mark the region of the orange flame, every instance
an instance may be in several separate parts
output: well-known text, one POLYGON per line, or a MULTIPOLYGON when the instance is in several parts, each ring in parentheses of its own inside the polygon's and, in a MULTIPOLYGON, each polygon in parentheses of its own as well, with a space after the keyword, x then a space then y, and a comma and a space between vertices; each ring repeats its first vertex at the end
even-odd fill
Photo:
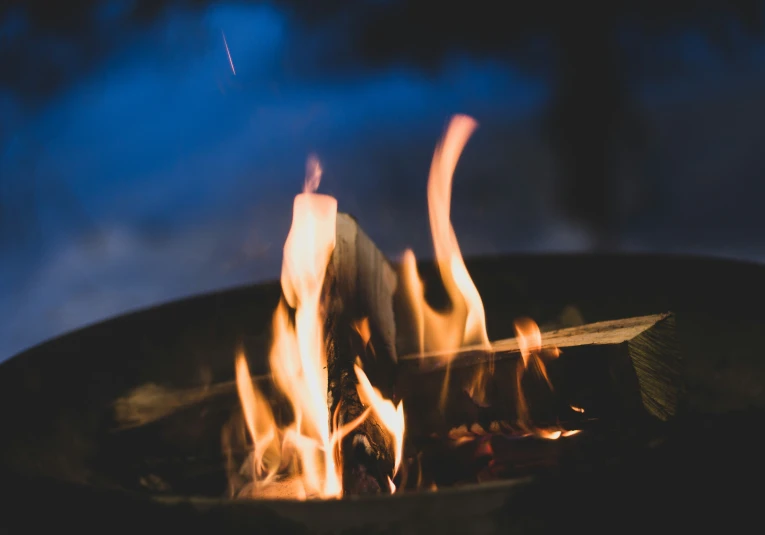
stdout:
MULTIPOLYGON (((418 274, 414 253, 410 250, 405 251, 402 260, 402 285, 410 307, 414 313, 420 353, 431 351, 444 352, 446 358, 450 360, 458 349, 466 345, 478 345, 489 350, 490 346, 485 324, 485 315, 482 300, 466 268, 450 218, 451 191, 453 174, 460 154, 478 124, 475 120, 465 115, 457 115, 452 118, 442 139, 437 146, 432 160, 428 183, 428 199, 429 219, 438 269, 451 304, 451 309, 445 312, 439 312, 430 307, 425 300, 423 286, 418 274)), ((449 369, 447 360, 447 376, 441 398, 442 408, 446 399, 449 369)))
MULTIPOLYGON (((355 366, 359 399, 367 407, 363 414, 351 422, 338 425, 339 405, 330 419, 327 396, 327 360, 324 347, 322 293, 326 270, 335 247, 337 211, 337 200, 330 196, 315 193, 321 182, 322 168, 317 158, 312 156, 307 160, 304 190, 294 198, 292 225, 284 245, 281 284, 284 298, 274 312, 272 345, 269 358, 274 383, 292 405, 294 420, 287 428, 279 429, 266 399, 252 382, 244 354, 238 353, 236 360, 236 380, 247 430, 253 444, 252 461, 253 493, 263 496, 262 488, 279 477, 278 472, 288 469, 298 476, 289 481, 287 497, 304 499, 308 497, 336 498, 342 495, 342 462, 341 441, 372 412, 393 438, 394 473, 387 479, 391 493, 397 492, 393 479, 402 464, 405 423, 403 403, 393 404, 372 385, 359 364, 355 366)), ((446 375, 439 403, 443 409, 448 391, 451 359, 462 348, 493 350, 487 334, 485 314, 481 297, 467 270, 450 218, 452 179, 459 157, 477 125, 475 120, 464 115, 455 115, 434 151, 428 181, 428 211, 437 267, 450 303, 448 311, 436 311, 426 302, 423 284, 418 273, 414 254, 410 249, 403 254, 401 284, 411 310, 420 353, 437 352, 446 358, 446 375)), ((543 358, 556 358, 561 354, 557 348, 543 348, 541 331, 533 320, 521 319, 514 324, 521 356, 517 369, 518 423, 524 431, 552 440, 578 433, 560 428, 536 429, 531 425, 521 380, 529 367, 552 388, 543 358)), ((467 390, 477 403, 484 401, 486 381, 495 368, 490 357, 486 367, 479 368, 467 390)), ((367 318, 351 325, 367 344, 372 332, 367 318)), ((464 435, 450 438, 454 440, 470 440, 477 434, 485 434, 480 427, 464 435)))
MULTIPOLYGON (((269 358, 274 382, 287 397, 293 409, 295 421, 284 433, 284 451, 292 451, 299 463, 303 489, 302 496, 337 497, 342 494, 341 476, 336 461, 339 430, 330 431, 330 418, 326 395, 327 381, 326 360, 320 303, 326 269, 335 246, 337 201, 329 196, 312 193, 319 185, 321 170, 317 160, 309 159, 304 193, 297 195, 294 201, 292 225, 284 246, 281 283, 286 303, 295 309, 294 324, 290 322, 287 306, 281 301, 273 316, 273 340, 269 358)), ((257 393, 246 371, 246 365, 238 364, 237 384, 250 435, 255 445, 255 461, 260 465, 259 450, 263 435, 247 415, 262 414, 264 401, 257 393)))
POLYGON ((321 302, 325 273, 335 246, 336 232, 337 200, 332 197, 314 193, 320 183, 321 167, 316 157, 309 157, 304 192, 295 197, 292 224, 284 246, 281 282, 284 297, 275 310, 272 323, 273 337, 269 358, 273 382, 287 398, 293 408, 294 422, 282 431, 278 429, 267 401, 252 382, 244 355, 240 353, 236 360, 237 386, 247 429, 254 446, 252 456, 253 496, 274 479, 280 466, 299 473, 299 482, 291 483, 285 497, 304 499, 308 497, 335 498, 342 495, 341 441, 373 411, 394 437, 395 470, 400 468, 404 429, 403 405, 394 406, 373 387, 362 370, 357 367, 360 398, 368 407, 358 418, 340 426, 338 421, 339 403, 330 423, 327 393, 327 361, 324 346, 324 320, 321 302), (290 319, 289 307, 295 308, 294 321, 290 319))
POLYGON ((252 458, 253 482, 266 483, 272 479, 278 468, 278 463, 274 461, 274 457, 278 455, 277 428, 270 407, 261 394, 253 385, 244 353, 240 351, 236 358, 236 382, 241 399, 245 422, 254 446, 252 458))
POLYGON ((320 162, 316 156, 312 154, 308 158, 306 164, 306 176, 304 186, 304 193, 315 193, 319 187, 323 171, 320 162))
POLYGON ((464 302, 465 311, 462 344, 478 344, 490 347, 485 325, 485 315, 481 298, 466 268, 450 218, 451 192, 453 175, 460 155, 469 138, 477 127, 477 121, 465 115, 456 115, 452 119, 442 140, 436 148, 431 165, 428 183, 428 201, 429 217, 436 258, 441 276, 452 302, 464 302))
MULTIPOLYGON (((517 410, 518 423, 523 429, 530 430, 531 427, 529 419, 528 408, 522 385, 522 379, 529 364, 532 358, 536 364, 538 352, 542 349, 541 333, 536 323, 532 320, 528 318, 523 318, 515 321, 514 326, 516 333, 516 338, 521 356, 516 374, 517 410)), ((546 434, 542 431, 542 436, 546 438, 554 438, 551 436, 545 436, 546 434)))
POLYGON ((394 477, 400 468, 402 457, 405 426, 403 402, 399 402, 398 405, 394 405, 392 401, 385 399, 377 388, 373 387, 366 375, 360 366, 357 364, 354 366, 358 381, 357 389, 360 399, 364 405, 372 408, 381 424, 393 435, 394 443, 394 477))
POLYGON ((360 319, 352 321, 352 327, 360 336, 364 343, 364 344, 368 344, 371 338, 371 329, 368 318, 366 316, 360 319))
MULTIPOLYGON (((578 434, 581 430, 568 430, 558 427, 544 429, 532 427, 529 417, 527 404, 521 383, 525 370, 532 366, 538 375, 544 379, 550 389, 554 389, 547 373, 543 357, 550 359, 559 357, 561 353, 557 347, 543 347, 541 332, 536 322, 528 318, 520 318, 514 322, 517 343, 521 354, 516 375, 516 380, 518 423, 520 427, 540 438, 553 440, 578 434)), ((585 412, 580 408, 571 406, 576 412, 585 412)))

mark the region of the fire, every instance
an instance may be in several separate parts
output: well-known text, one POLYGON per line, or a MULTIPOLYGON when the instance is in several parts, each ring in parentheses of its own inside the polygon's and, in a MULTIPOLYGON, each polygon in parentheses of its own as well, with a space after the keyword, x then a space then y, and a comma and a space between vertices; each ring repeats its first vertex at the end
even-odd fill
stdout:
MULTIPOLYGON (((436 351, 444 354, 445 358, 451 359, 455 352, 466 345, 477 345, 487 350, 491 347, 485 325, 485 315, 482 300, 466 268, 450 218, 451 190, 453 175, 460 155, 469 138, 477 127, 477 121, 465 115, 456 115, 452 119, 434 153, 428 181, 428 202, 429 218, 437 266, 447 294, 451 303, 451 309, 444 312, 435 311, 425 300, 423 285, 418 275, 414 253, 410 249, 405 252, 402 259, 402 274, 404 291, 416 319, 420 353, 436 351)), ((447 360, 447 376, 442 393, 441 403, 443 407, 448 386, 448 364, 447 360)), ((481 391, 482 378, 477 376, 476 394, 481 391)))
POLYGON ((464 328, 461 344, 480 344, 489 348, 489 342, 485 324, 485 315, 481 298, 466 268, 450 218, 451 190, 453 175, 460 155, 469 138, 477 127, 477 121, 465 115, 457 115, 451 120, 443 139, 436 148, 431 165, 428 183, 428 201, 429 217, 435 252, 441 276, 449 296, 453 303, 460 303, 459 308, 464 308, 464 328))
POLYGON ((276 473, 278 457, 277 429, 270 407, 261 394, 253 385, 246 359, 241 350, 236 357, 236 376, 237 386, 241 399, 245 422, 254 446, 254 451, 252 457, 252 479, 257 484, 267 484, 276 473))
MULTIPOLYGON (((483 303, 465 265, 450 217, 452 179, 459 158, 468 140, 477 127, 477 121, 465 115, 456 115, 451 120, 433 155, 428 182, 428 200, 429 220, 438 270, 451 305, 450 310, 436 311, 425 300, 424 286, 418 274, 414 252, 406 250, 401 261, 403 291, 413 315, 420 354, 437 353, 446 358, 446 373, 440 400, 442 410, 446 402, 450 379, 450 362, 460 349, 468 347, 489 352, 488 364, 477 369, 472 379, 464 388, 476 404, 486 405, 486 384, 494 370, 492 348, 487 332, 483 303)), ((521 355, 517 369, 518 423, 523 429, 532 430, 521 382, 526 370, 530 368, 553 389, 543 360, 560 357, 560 349, 553 347, 543 348, 541 332, 534 320, 522 318, 515 323, 516 337, 521 355)), ((539 435, 549 439, 567 436, 563 430, 537 430, 539 435)))
POLYGON ((357 388, 359 397, 363 404, 371 408, 376 414, 381 423, 393 434, 394 440, 394 476, 398 471, 401 464, 403 449, 403 442, 405 426, 403 402, 399 402, 398 405, 394 405, 392 401, 385 399, 377 388, 374 388, 358 363, 355 366, 355 370, 358 380, 357 388))
MULTIPOLYGON (((292 225, 284 246, 281 282, 285 302, 279 304, 273 316, 273 340, 269 360, 274 383, 288 398, 294 413, 294 423, 282 432, 282 452, 290 452, 282 462, 296 466, 300 471, 304 495, 327 498, 338 497, 342 494, 341 476, 337 462, 338 429, 332 433, 326 395, 327 376, 321 303, 321 295, 326 269, 335 246, 336 198, 314 193, 320 182, 321 170, 317 160, 309 159, 304 192, 294 198, 292 225), (287 305, 295 309, 294 322, 290 321, 287 305)), ((242 355, 237 361, 237 384, 241 403, 254 448, 254 466, 260 466, 263 436, 274 437, 277 432, 273 419, 267 420, 271 427, 265 434, 257 425, 259 421, 255 416, 268 413, 267 406, 250 379, 245 360, 242 355)), ((256 470, 255 481, 264 482, 256 470)))
MULTIPOLYGON (((336 245, 337 199, 317 192, 323 174, 319 160, 312 156, 307 161, 304 190, 294 198, 292 224, 284 245, 281 278, 283 298, 273 314, 273 336, 269 359, 273 383, 290 404, 294 419, 283 427, 278 426, 267 397, 253 383, 244 353, 236 355, 236 380, 245 426, 253 447, 248 466, 253 483, 248 487, 250 496, 275 496, 295 498, 336 498, 343 495, 341 441, 371 413, 392 437, 393 473, 386 478, 391 493, 397 492, 393 479, 402 465, 405 424, 403 403, 385 399, 364 372, 359 359, 355 367, 358 398, 367 409, 352 422, 339 422, 339 403, 334 414, 329 414, 327 357, 325 347, 323 295, 326 271, 336 245), (287 481, 279 492, 272 489, 289 474, 287 481)), ((449 385, 450 362, 458 351, 466 347, 486 351, 490 357, 485 366, 479 369, 466 389, 477 404, 485 403, 486 382, 494 371, 483 303, 467 269, 450 218, 452 178, 460 155, 478 123, 470 117, 459 115, 453 117, 435 150, 428 179, 428 211, 437 267, 451 307, 437 311, 428 304, 412 250, 406 250, 402 258, 400 287, 411 311, 420 354, 436 352, 446 360, 446 375, 440 401, 443 409, 449 385)), ((544 361, 560 356, 558 348, 544 348, 539 326, 531 319, 520 319, 514 324, 520 355, 517 366, 517 421, 524 433, 552 440, 578 433, 558 428, 537 429, 532 425, 520 381, 530 369, 552 389, 544 361)), ((353 321, 352 327, 368 345, 372 334, 368 318, 353 321)), ((464 440, 487 433, 479 426, 452 440, 464 440)))
POLYGON ((555 347, 543 349, 541 332, 536 322, 529 318, 521 318, 516 320, 514 325, 516 333, 516 338, 523 362, 523 369, 527 369, 531 365, 538 375, 543 378, 551 389, 553 388, 547 373, 545 365, 542 356, 556 358, 560 355, 559 349, 555 347))
MULTIPOLYGON (((553 440, 578 434, 581 430, 566 430, 559 427, 545 429, 533 427, 529 419, 528 408, 522 386, 522 379, 527 369, 532 368, 538 376, 543 378, 552 392, 553 386, 546 371, 545 359, 558 358, 562 352, 556 347, 543 347, 541 331, 535 321, 529 318, 520 318, 514 322, 516 337, 521 357, 518 362, 518 368, 516 373, 517 409, 518 424, 524 430, 541 438, 553 440)), ((580 408, 571 406, 576 412, 585 412, 580 408)))
POLYGON ((373 387, 362 370, 357 367, 360 399, 369 407, 362 415, 351 422, 339 425, 337 414, 329 415, 327 395, 327 360, 324 345, 322 293, 326 270, 335 247, 336 233, 337 201, 333 197, 314 193, 319 185, 322 171, 318 159, 312 156, 308 159, 304 191, 294 198, 292 226, 284 245, 281 284, 284 298, 275 309, 272 325, 273 337, 269 360, 273 382, 289 401, 294 415, 294 422, 282 430, 277 427, 268 402, 252 382, 244 353, 240 353, 236 360, 236 381, 244 418, 253 447, 252 457, 252 496, 264 495, 260 491, 277 477, 277 471, 299 474, 297 486, 293 480, 287 497, 306 499, 310 497, 335 498, 343 495, 340 442, 373 411, 394 436, 396 468, 400 467, 404 432, 403 405, 394 406, 373 387), (290 317, 289 308, 294 309, 294 321, 290 317))

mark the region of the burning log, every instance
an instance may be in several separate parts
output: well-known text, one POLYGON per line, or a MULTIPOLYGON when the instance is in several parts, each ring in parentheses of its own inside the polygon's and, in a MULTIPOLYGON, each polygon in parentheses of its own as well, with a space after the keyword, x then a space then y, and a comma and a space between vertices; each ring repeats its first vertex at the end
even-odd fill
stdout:
POLYGON ((397 393, 407 401, 407 412, 411 430, 426 433, 441 432, 460 425, 477 422, 488 428, 493 420, 515 420, 523 410, 528 410, 530 419, 542 425, 579 417, 620 418, 627 415, 646 416, 662 421, 672 418, 677 410, 682 388, 680 349, 675 335, 675 318, 672 313, 601 322, 544 333, 542 350, 556 348, 560 356, 549 359, 545 366, 546 379, 539 374, 523 373, 518 338, 494 342, 491 353, 481 349, 466 348, 452 356, 435 353, 400 357, 397 393), (466 392, 477 371, 493 358, 494 369, 486 386, 488 403, 478 406, 466 392), (447 378, 447 362, 449 362, 449 397, 444 412, 429 410, 447 378))
MULTIPOLYGON (((383 255, 350 215, 340 213, 337 217, 337 240, 325 278, 326 323, 325 330, 328 373, 328 405, 338 427, 360 417, 366 409, 359 395, 357 372, 353 369, 358 358, 362 361, 364 372, 387 398, 391 398, 394 384, 396 356, 393 298, 397 283, 396 273, 383 255)), ((394 437, 381 423, 374 411, 344 439, 342 444, 343 480, 344 492, 351 494, 378 493, 389 488, 388 479, 393 477, 396 466, 394 437)))
MULTIPOLYGON (((378 492, 389 489, 388 479, 394 475, 397 448, 393 437, 381 424, 375 411, 369 411, 370 396, 359 396, 355 363, 360 359, 366 377, 389 398, 393 389, 396 362, 395 327, 392 302, 397 282, 396 272, 351 216, 339 213, 336 219, 335 245, 326 270, 322 292, 323 314, 326 318, 324 343, 327 363, 326 403, 336 429, 366 413, 366 419, 342 441, 344 491, 351 493, 378 492)), ((166 436, 168 429, 198 429, 200 425, 189 425, 188 418, 193 420, 209 406, 229 406, 228 413, 239 404, 237 381, 229 381, 198 388, 177 389, 149 383, 135 389, 116 401, 109 430, 122 430, 118 439, 136 444, 156 444, 166 436)), ((251 383, 273 412, 279 426, 285 424, 293 417, 287 401, 271 376, 254 376, 251 383)), ((294 309, 298 303, 297 297, 283 281, 284 303, 294 309)), ((174 433, 173 444, 188 444, 193 437, 190 430, 186 435, 174 433)))

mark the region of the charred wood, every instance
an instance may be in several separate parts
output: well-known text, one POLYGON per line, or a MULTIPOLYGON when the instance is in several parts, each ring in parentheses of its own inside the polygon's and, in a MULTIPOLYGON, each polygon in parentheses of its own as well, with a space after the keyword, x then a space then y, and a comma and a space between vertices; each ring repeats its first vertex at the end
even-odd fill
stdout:
MULTIPOLYGON (((355 220, 346 214, 338 214, 336 245, 325 277, 325 301, 326 311, 325 334, 328 371, 328 403, 335 425, 341 426, 361 416, 367 408, 361 402, 357 389, 357 380, 354 364, 360 358, 364 370, 372 383, 387 397, 392 397, 395 375, 395 323, 393 313, 393 297, 397 281, 395 271, 370 239, 358 226, 355 220)), ((394 450, 392 437, 379 422, 374 412, 370 412, 366 419, 342 441, 343 487, 347 494, 370 494, 389 492, 388 479, 394 475, 394 450)))

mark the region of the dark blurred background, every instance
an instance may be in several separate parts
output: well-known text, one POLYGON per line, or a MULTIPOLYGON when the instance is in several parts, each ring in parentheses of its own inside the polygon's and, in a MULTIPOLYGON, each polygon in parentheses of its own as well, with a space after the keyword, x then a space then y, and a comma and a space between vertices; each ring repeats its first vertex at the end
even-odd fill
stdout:
POLYGON ((425 192, 431 153, 451 113, 472 114, 481 124, 458 165, 453 194, 453 222, 465 255, 528 251, 642 250, 718 255, 759 261, 765 259, 764 152, 761 142, 765 119, 765 2, 749 0, 582 2, 437 2, 381 0, 240 2, 133 0, 5 1, 0 11, 0 360, 56 334, 129 310, 188 295, 277 276, 294 194, 301 189, 306 156, 315 151, 326 169, 320 190, 338 197, 341 209, 352 213, 384 251, 394 257, 410 245, 421 258, 431 255, 425 192))

